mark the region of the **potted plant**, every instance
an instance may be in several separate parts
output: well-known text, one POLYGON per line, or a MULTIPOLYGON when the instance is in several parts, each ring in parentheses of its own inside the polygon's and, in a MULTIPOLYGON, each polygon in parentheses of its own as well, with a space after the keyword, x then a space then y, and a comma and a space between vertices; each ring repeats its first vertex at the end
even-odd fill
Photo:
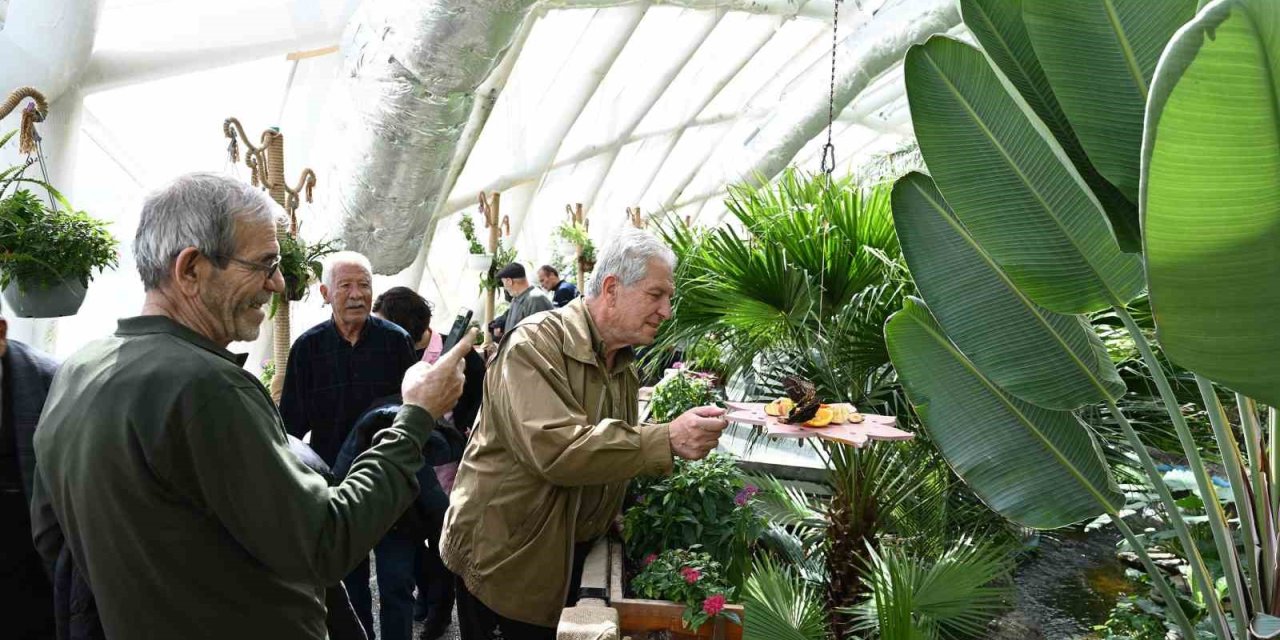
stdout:
POLYGON ((27 189, 18 189, 0 201, 0 285, 7 302, 17 317, 54 317, 74 315, 80 307, 95 269, 100 273, 107 267, 114 267, 118 264, 117 240, 107 231, 105 223, 73 209, 62 195, 47 185, 34 180, 13 177, 4 186, 20 181, 40 184, 48 190, 56 205, 49 206, 39 197, 27 189))
MULTIPOLYGON (((501 288, 501 282, 496 276, 498 271, 511 262, 515 261, 517 257, 517 253, 514 247, 505 247, 500 243, 496 253, 492 258, 491 263, 487 265, 485 272, 481 278, 481 291, 497 290, 501 288)), ((485 256, 487 259, 491 256, 485 256)))
MULTIPOLYGON (((286 284, 285 296, 290 302, 303 300, 307 294, 309 286, 320 280, 323 272, 322 258, 339 250, 334 241, 323 241, 309 246, 302 238, 286 232, 280 240, 280 270, 286 284)), ((273 297, 271 314, 273 318, 278 306, 278 297, 273 297)))
POLYGON ((578 224, 570 222, 564 222, 556 230, 556 235, 561 244, 561 251, 566 254, 576 254, 584 266, 584 271, 592 271, 596 258, 594 245, 589 235, 584 227, 578 224))
POLYGON ((469 212, 462 212, 459 222, 459 228, 469 245, 468 268, 474 271, 481 272, 488 270, 494 261, 492 256, 488 255, 479 241, 476 233, 474 221, 469 212))
POLYGON ((663 631, 674 637, 741 639, 744 609, 739 605, 728 604, 734 599, 735 590, 724 579, 721 565, 697 547, 689 549, 674 549, 645 556, 642 567, 630 584, 636 598, 614 597, 610 603, 619 611, 620 631, 627 633, 642 633, 648 631, 663 631))

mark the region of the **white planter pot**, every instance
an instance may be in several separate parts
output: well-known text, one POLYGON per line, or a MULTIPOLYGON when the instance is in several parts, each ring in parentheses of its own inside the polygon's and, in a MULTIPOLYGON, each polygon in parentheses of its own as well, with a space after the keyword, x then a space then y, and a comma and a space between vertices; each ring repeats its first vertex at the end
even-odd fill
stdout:
POLYGON ((469 254, 467 264, 469 269, 473 271, 482 272, 487 271, 492 263, 493 256, 485 254, 469 254))

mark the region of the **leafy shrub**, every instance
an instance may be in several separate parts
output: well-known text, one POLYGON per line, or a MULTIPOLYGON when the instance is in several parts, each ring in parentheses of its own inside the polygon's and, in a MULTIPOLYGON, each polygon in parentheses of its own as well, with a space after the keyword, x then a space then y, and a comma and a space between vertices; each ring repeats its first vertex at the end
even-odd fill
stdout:
POLYGON ((741 588, 751 560, 751 549, 766 527, 766 519, 757 504, 759 489, 749 484, 736 466, 732 456, 714 453, 700 461, 675 460, 673 474, 662 478, 638 480, 633 486, 633 504, 624 514, 624 538, 629 556, 636 559, 670 550, 700 547, 726 569, 726 576, 732 586, 741 588))
POLYGON ((682 371, 665 379, 655 386, 654 391, 649 403, 650 411, 649 417, 652 422, 661 423, 669 422, 692 408, 710 404, 716 400, 716 394, 709 376, 686 371, 682 371))
POLYGON ((18 189, 10 196, 0 201, 0 268, 0 289, 16 280, 20 289, 55 286, 65 280, 74 278, 87 287, 95 268, 99 273, 107 267, 116 267, 118 258, 116 239, 106 230, 106 223, 92 218, 82 211, 75 211, 62 199, 63 210, 47 208, 38 196, 25 189, 18 189))
POLYGON ((691 549, 675 549, 647 556, 644 560, 644 569, 632 580, 632 588, 639 597, 673 601, 687 606, 681 618, 686 628, 696 629, 715 617, 723 616, 741 625, 741 621, 736 615, 724 611, 725 604, 733 599, 734 591, 725 581, 720 564, 707 553, 698 551, 696 547, 691 549))

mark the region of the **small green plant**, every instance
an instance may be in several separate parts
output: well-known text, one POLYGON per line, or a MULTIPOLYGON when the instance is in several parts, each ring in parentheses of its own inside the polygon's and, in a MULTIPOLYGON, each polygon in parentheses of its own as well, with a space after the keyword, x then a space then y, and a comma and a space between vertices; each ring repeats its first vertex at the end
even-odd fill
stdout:
POLYGON ((478 240, 475 227, 474 221, 469 212, 463 212, 460 217, 458 226, 469 245, 469 253, 475 255, 481 255, 485 253, 484 248, 478 240))
POLYGON ((565 222, 555 229, 556 236, 576 246, 579 251, 579 256, 585 263, 594 263, 596 258, 596 251, 593 243, 585 228, 575 223, 565 222))
POLYGON ((507 247, 500 243, 488 271, 482 276, 480 284, 482 291, 497 290, 502 287, 501 280, 495 275, 508 264, 517 260, 517 253, 514 247, 507 247))
POLYGON ((274 377, 276 371, 274 361, 270 359, 267 359, 262 362, 262 371, 259 378, 265 388, 270 389, 271 383, 274 377))
POLYGON ((286 293, 290 301, 298 301, 305 298, 309 286, 321 279, 323 270, 322 258, 338 251, 339 247, 335 241, 325 241, 309 245, 300 237, 286 233, 280 240, 280 270, 286 282, 286 293))
POLYGON ((1166 637, 1167 627, 1165 620, 1164 608, 1148 599, 1131 596, 1123 596, 1116 603, 1104 624, 1095 626, 1093 630, 1099 632, 1105 640, 1161 640, 1166 637))
POLYGON ((716 392, 712 384, 712 380, 708 375, 686 371, 682 371, 663 380, 656 385, 649 404, 650 411, 649 418, 651 422, 660 423, 668 422, 691 409, 713 403, 716 399, 716 392))
POLYGON ((752 549, 766 527, 766 518, 758 505, 760 488, 748 482, 729 455, 713 453, 701 461, 677 460, 670 476, 658 478, 642 478, 633 483, 632 504, 624 514, 623 534, 629 557, 636 559, 673 549, 690 549, 698 545, 725 569, 725 577, 734 588, 742 587, 750 565, 752 549))
POLYGON ((106 228, 106 223, 92 218, 82 211, 75 211, 60 194, 50 189, 61 208, 46 207, 40 198, 26 189, 18 189, 0 202, 0 285, 0 289, 16 281, 20 290, 36 287, 46 288, 74 278, 87 287, 95 269, 100 273, 107 267, 116 267, 118 260, 118 242, 106 228))
POLYGON ((724 617, 740 625, 742 620, 735 614, 725 611, 725 605, 734 596, 734 589, 727 584, 721 572, 721 565, 696 547, 689 549, 673 549, 645 557, 643 570, 630 583, 636 595, 646 598, 672 601, 686 606, 681 620, 686 628, 695 630, 716 617, 724 617))

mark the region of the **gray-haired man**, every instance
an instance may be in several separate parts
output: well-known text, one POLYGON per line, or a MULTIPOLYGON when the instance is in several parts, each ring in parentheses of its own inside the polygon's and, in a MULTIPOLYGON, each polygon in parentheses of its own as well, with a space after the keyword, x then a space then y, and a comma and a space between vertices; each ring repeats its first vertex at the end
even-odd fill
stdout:
POLYGON ((458 611, 463 640, 500 637, 505 640, 552 639, 562 606, 576 598, 575 587, 591 541, 605 533, 619 510, 628 481, 635 475, 668 473, 673 455, 699 460, 716 447, 726 423, 719 408, 701 406, 682 415, 668 425, 638 425, 638 384, 632 347, 653 343, 660 324, 670 316, 675 256, 664 244, 642 231, 631 229, 621 232, 602 252, 586 298, 523 321, 504 341, 486 379, 481 414, 457 476, 441 548, 445 565, 459 576, 458 611))
POLYGON ((418 492, 414 474, 422 463, 421 449, 438 416, 449 409, 462 389, 462 349, 442 356, 435 366, 417 365, 404 376, 404 410, 335 488, 292 455, 280 420, 265 389, 226 348, 229 342, 255 339, 265 315, 262 308, 272 293, 283 291, 273 205, 259 192, 233 179, 209 174, 187 175, 146 199, 133 249, 147 295, 141 316, 121 320, 116 334, 90 344, 66 361, 54 381, 34 443, 39 464, 33 499, 33 525, 37 547, 48 562, 63 536, 94 594, 107 638, 326 638, 324 585, 336 584, 391 526, 418 492))

